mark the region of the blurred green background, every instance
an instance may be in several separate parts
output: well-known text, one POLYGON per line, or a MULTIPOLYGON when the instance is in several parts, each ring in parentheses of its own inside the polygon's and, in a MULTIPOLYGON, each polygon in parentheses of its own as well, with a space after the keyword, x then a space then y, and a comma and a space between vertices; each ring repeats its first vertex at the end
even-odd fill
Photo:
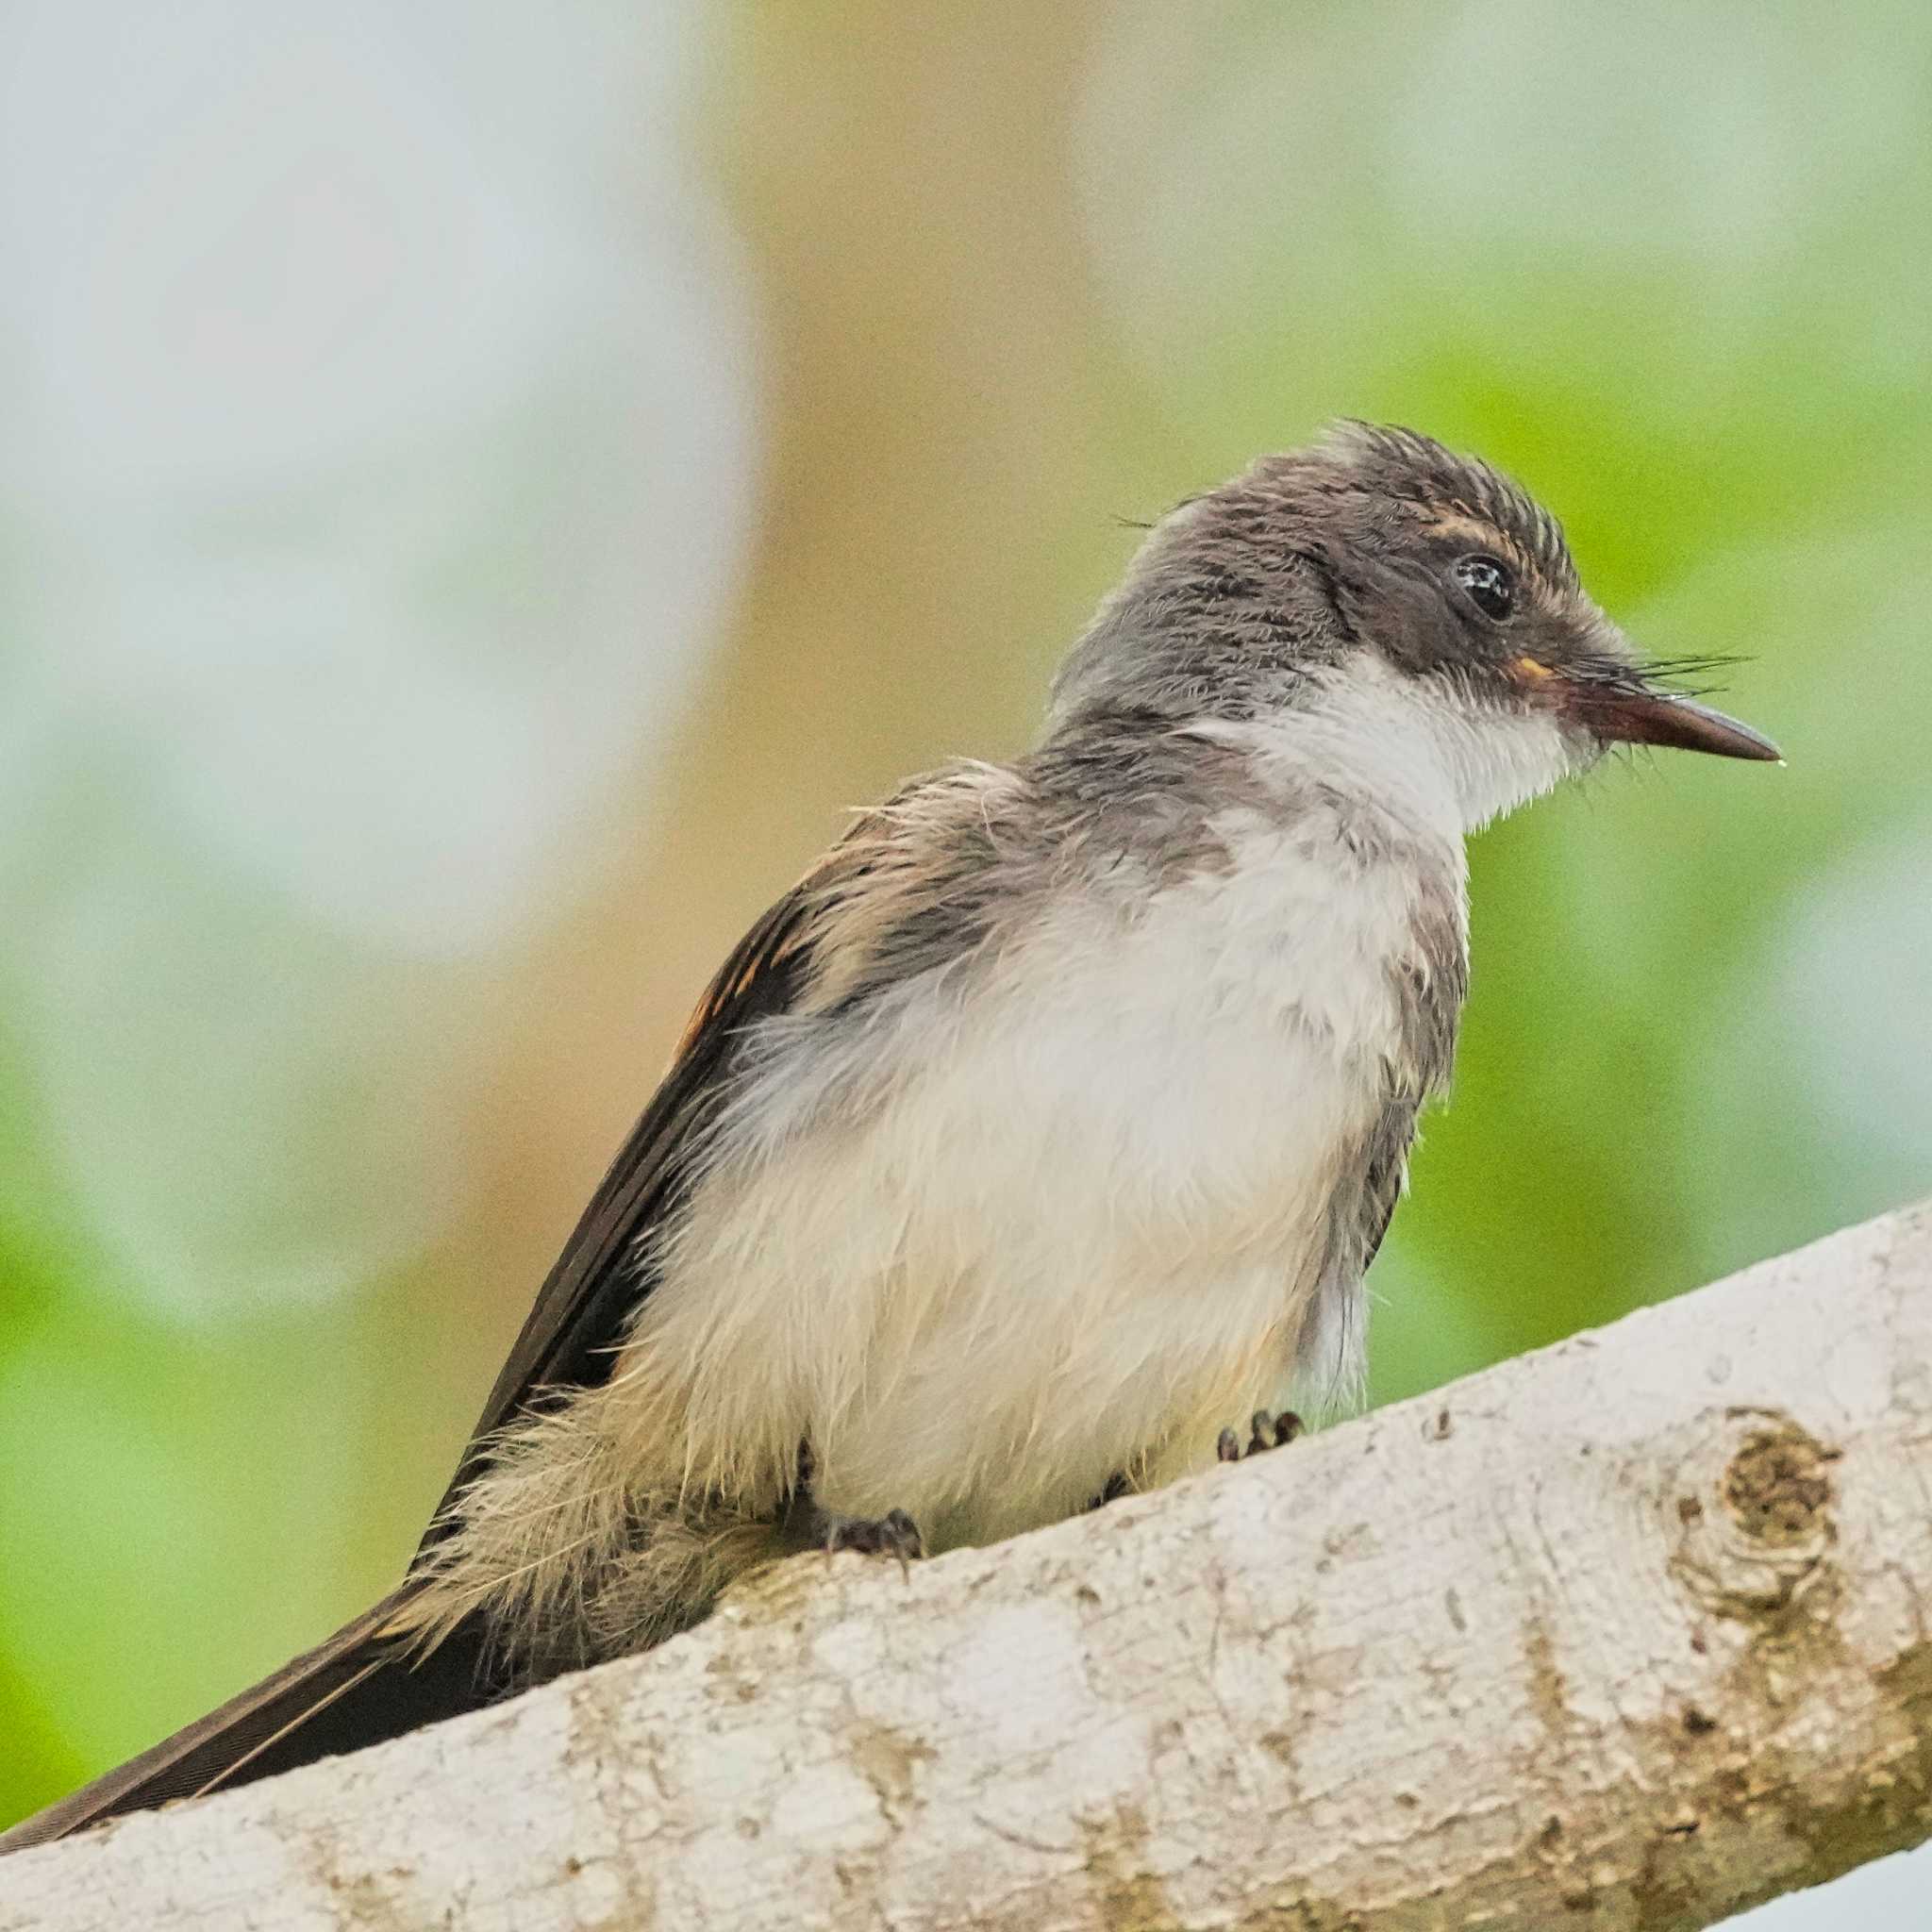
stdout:
POLYGON ((1433 1117, 1375 1285, 1375 1397, 1421 1390, 1924 1192, 1932 1168, 1932 782, 1926 773, 1932 436, 1932 11, 1919 5, 1341 4, 411 7, 17 0, 0 25, 0 1821, 22 1813, 185 1721, 365 1605, 403 1564, 528 1299, 716 959, 856 804, 938 758, 1023 745, 1057 656, 1126 558, 1141 519, 1341 413, 1407 422, 1508 466, 1560 512, 1595 596, 1658 653, 1741 653, 1724 701, 1782 741, 1790 769, 1626 762, 1483 837, 1474 854, 1474 978, 1454 1108, 1433 1117))

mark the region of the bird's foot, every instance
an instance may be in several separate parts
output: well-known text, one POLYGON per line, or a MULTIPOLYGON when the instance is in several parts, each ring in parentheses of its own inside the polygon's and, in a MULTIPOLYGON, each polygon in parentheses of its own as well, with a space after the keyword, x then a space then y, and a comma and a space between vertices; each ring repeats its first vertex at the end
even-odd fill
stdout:
POLYGON ((1223 1462, 1235 1462, 1291 1442, 1304 1431, 1300 1417, 1287 1409, 1274 1414, 1264 1409, 1256 1411, 1251 1420, 1249 1440, 1244 1448, 1236 1430, 1229 1426, 1222 1430, 1217 1442, 1217 1459, 1223 1462))
POLYGON ((895 1556, 904 1571, 908 1570, 909 1560, 924 1557, 922 1534, 912 1517, 902 1508, 893 1508, 877 1518, 849 1518, 820 1510, 819 1534, 827 1557, 841 1551, 895 1556))

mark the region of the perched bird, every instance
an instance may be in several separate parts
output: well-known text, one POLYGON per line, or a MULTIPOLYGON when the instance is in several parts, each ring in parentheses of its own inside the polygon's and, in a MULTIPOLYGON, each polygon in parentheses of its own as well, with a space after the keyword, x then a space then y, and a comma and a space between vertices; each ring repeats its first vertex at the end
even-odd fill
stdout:
POLYGON ((748 933, 706 993, 668 1074, 571 1237, 492 1391, 449 1493, 401 1587, 319 1649, 0 1840, 12 1846, 384 1738, 575 1666, 644 1647, 699 1618, 734 1576, 809 1544, 915 1553, 1005 1537, 1239 1453, 1231 1424, 1272 1441, 1279 1406, 1347 1395, 1362 1373, 1365 1274, 1396 1203, 1420 1106, 1447 1081, 1467 977, 1464 836, 1627 741, 1774 760, 1764 738, 1668 687, 1695 665, 1644 666, 1581 587, 1557 521, 1504 475, 1415 433, 1350 424, 1178 507, 1158 524, 1058 672, 1040 744, 1010 764, 959 763, 913 781, 858 823, 748 933))

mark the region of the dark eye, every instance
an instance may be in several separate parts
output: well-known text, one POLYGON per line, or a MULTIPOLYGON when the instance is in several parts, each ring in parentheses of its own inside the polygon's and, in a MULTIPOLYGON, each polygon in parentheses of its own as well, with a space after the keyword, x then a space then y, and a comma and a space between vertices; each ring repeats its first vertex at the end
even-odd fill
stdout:
POLYGON ((1494 621, 1503 621, 1510 615, 1515 600, 1515 582, 1507 568, 1493 557, 1479 554, 1460 558, 1454 567, 1454 577, 1481 611, 1494 621))

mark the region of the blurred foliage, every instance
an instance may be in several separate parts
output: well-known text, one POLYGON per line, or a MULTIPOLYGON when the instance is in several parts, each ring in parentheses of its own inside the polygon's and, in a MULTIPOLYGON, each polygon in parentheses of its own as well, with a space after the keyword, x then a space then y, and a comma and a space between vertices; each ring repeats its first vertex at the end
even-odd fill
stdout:
MULTIPOLYGON (((1633 9, 1623 4, 897 9, 714 9, 653 41, 584 3, 536 43, 478 31, 450 75, 382 10, 283 5, 254 25, 384 85, 489 158, 500 200, 535 226, 502 287, 532 286, 591 230, 570 304, 505 325, 475 393, 522 391, 416 426, 369 522, 359 457, 293 461, 274 480, 199 477, 193 525, 219 584, 303 541, 319 557, 392 550, 405 625, 318 714, 319 776, 291 803, 272 758, 238 791, 170 790, 171 762, 218 757, 156 680, 13 747, 0 982, 0 1819, 154 1740, 358 1608, 403 1562, 524 1306, 712 963, 854 802, 937 757, 1023 742, 1054 658, 1129 551, 1121 526, 1344 413, 1410 423, 1509 467, 1562 513, 1593 593, 1657 652, 1737 653, 1725 701, 1784 743, 1788 771, 1629 759, 1483 836, 1474 852, 1474 976, 1453 1108, 1431 1118, 1375 1288, 1374 1394, 1387 1400, 1597 1323, 1924 1191, 1932 1137, 1932 793, 1924 756, 1932 340, 1932 13, 1901 5, 1633 9), (428 944, 403 914, 485 884, 506 850, 527 883, 428 944), (389 765, 357 748, 425 663, 443 681, 389 765), (555 758, 601 731, 594 774, 568 790, 517 729, 570 700, 555 758), (638 291, 626 328, 586 347, 566 314, 638 291), (355 805, 347 886, 299 870, 355 805), (756 417, 749 438, 691 408, 708 383, 756 417), (562 804, 527 836, 508 814, 549 785, 562 804), (564 601, 588 564, 637 594, 564 601), (680 569, 703 575, 687 607, 649 600, 680 569), (574 669, 573 625, 622 648, 574 669), (466 763, 441 739, 492 705, 466 763), (397 911, 356 897, 393 864, 397 911), (658 683, 603 683, 636 650, 658 683), (481 477, 455 534, 437 520, 481 477)), ((58 549, 40 537, 61 477, 16 473, 0 553, 0 678, 46 691, 119 498, 58 549)), ((369 180, 394 185, 442 164, 401 144, 330 124, 369 180)), ((346 192, 303 219, 378 224, 388 204, 346 192)), ((431 380, 447 336, 425 327, 396 381, 431 380)), ((39 73, 34 83, 85 113, 84 70, 39 73)), ((245 178, 269 135, 245 121, 224 153, 245 178)), ((262 700, 299 727, 309 701, 290 686, 262 700)))

